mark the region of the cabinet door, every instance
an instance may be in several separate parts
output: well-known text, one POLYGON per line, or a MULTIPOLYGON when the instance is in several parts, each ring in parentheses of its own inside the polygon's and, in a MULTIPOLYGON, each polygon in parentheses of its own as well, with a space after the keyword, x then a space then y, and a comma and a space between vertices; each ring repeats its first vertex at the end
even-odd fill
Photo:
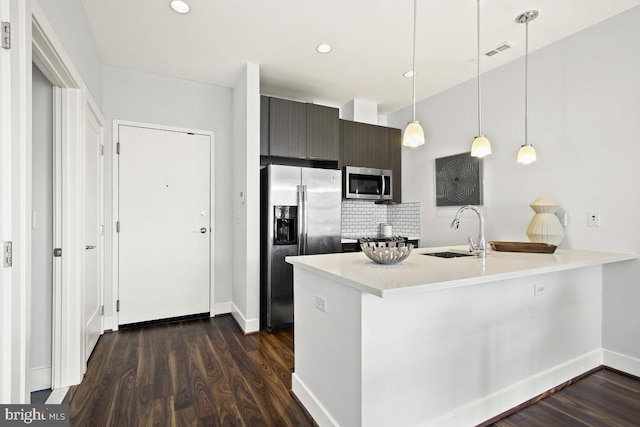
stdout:
POLYGON ((343 165, 376 168, 389 168, 389 158, 388 129, 384 127, 362 123, 343 120, 341 123, 341 134, 343 149, 343 165))
POLYGON ((402 146, 401 129, 389 128, 389 169, 393 170, 393 200, 398 203, 401 203, 401 150, 402 146))
POLYGON ((275 98, 270 98, 269 107, 269 155, 274 156, 304 158, 307 156, 306 143, 306 119, 307 115, 306 110, 306 104, 292 101, 275 98))
POLYGON ((389 143, 389 129, 385 127, 379 126, 368 125, 367 133, 369 140, 369 154, 371 167, 385 169, 391 169, 389 143))
POLYGON ((339 114, 338 109, 314 104, 307 104, 307 130, 306 134, 307 148, 307 157, 312 159, 335 160, 339 160, 339 114))
POLYGON ((265 156, 269 156, 269 97, 265 96, 261 96, 260 111, 260 155, 265 156))
POLYGON ((343 145, 343 165, 346 166, 372 167, 369 163, 369 155, 368 151, 370 150, 367 135, 367 130, 365 124, 346 120, 341 120, 341 137, 343 145))

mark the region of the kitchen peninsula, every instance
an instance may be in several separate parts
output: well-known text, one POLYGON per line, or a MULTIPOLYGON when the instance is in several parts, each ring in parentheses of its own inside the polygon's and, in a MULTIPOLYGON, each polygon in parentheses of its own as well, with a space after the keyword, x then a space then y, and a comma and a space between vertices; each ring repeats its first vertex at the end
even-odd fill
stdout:
POLYGON ((602 303, 603 269, 616 267, 603 265, 637 258, 635 254, 559 249, 553 254, 532 254, 489 251, 485 259, 475 257, 439 258, 423 254, 465 248, 418 248, 401 264, 391 266, 377 265, 360 253, 290 257, 286 260, 294 266, 295 370, 292 380, 292 390, 320 426, 446 426, 477 425, 603 363, 602 336, 602 303))

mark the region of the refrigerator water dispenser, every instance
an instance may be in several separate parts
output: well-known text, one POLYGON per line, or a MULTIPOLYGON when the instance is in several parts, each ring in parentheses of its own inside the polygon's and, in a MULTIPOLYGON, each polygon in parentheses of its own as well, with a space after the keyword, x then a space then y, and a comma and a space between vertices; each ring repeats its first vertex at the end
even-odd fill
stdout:
POLYGON ((297 206, 288 206, 276 205, 274 208, 274 245, 288 245, 297 244, 297 237, 298 233, 297 226, 297 206))

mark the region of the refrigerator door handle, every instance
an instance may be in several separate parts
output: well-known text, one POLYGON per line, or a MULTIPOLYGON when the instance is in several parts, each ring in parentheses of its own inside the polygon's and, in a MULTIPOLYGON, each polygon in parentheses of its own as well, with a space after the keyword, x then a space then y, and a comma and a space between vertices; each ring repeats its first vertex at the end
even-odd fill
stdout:
POLYGON ((308 227, 308 208, 307 189, 307 185, 302 185, 302 203, 303 209, 302 207, 303 215, 303 241, 302 250, 303 254, 307 254, 307 249, 308 227))
POLYGON ((300 255, 302 254, 304 230, 303 219, 304 218, 303 211, 303 185, 297 185, 297 194, 298 216, 297 220, 298 224, 297 231, 298 232, 297 247, 297 254, 300 255))

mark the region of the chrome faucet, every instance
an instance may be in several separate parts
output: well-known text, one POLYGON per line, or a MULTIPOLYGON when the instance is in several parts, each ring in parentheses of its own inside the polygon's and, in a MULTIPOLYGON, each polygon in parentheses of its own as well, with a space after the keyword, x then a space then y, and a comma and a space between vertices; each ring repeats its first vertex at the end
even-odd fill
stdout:
POLYGON ((486 256, 486 245, 484 233, 484 218, 481 212, 477 207, 471 205, 467 205, 460 208, 457 212, 454 219, 451 224, 449 228, 455 229, 459 228, 460 218, 462 212, 468 209, 472 210, 478 215, 479 221, 479 235, 477 244, 474 244, 471 237, 468 238, 469 246, 469 251, 476 254, 478 257, 485 258, 486 256))

